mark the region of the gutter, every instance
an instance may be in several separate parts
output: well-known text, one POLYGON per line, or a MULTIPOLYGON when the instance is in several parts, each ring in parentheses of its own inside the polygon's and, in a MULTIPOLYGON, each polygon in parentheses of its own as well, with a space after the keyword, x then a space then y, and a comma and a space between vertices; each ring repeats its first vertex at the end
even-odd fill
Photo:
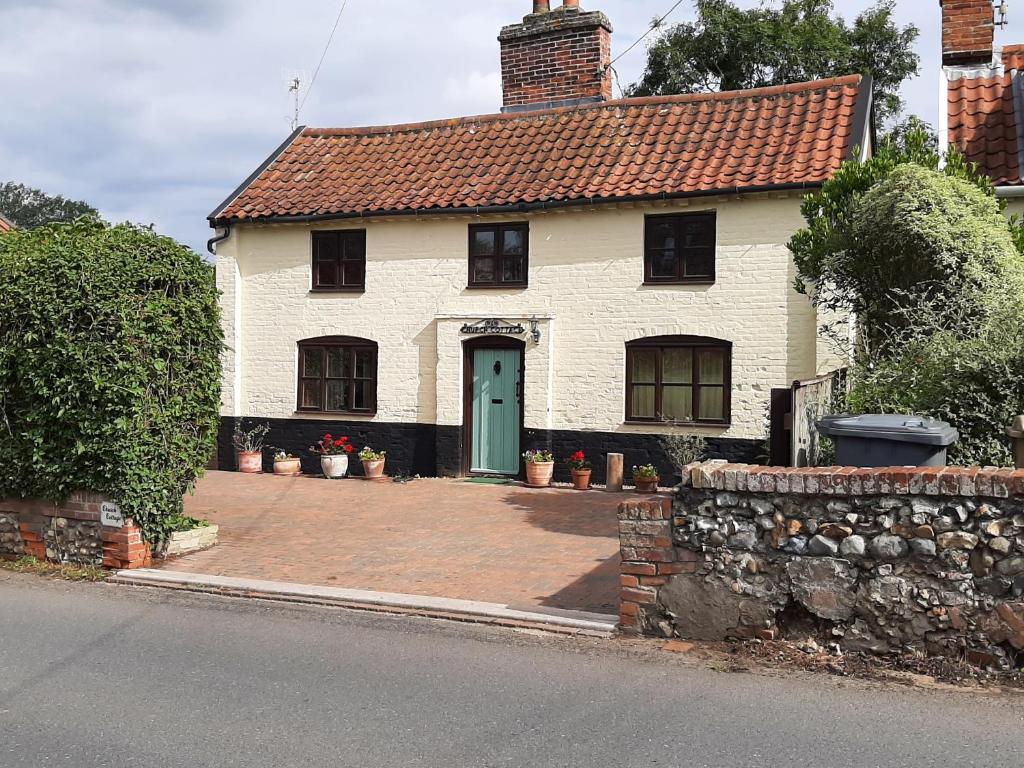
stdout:
POLYGON ((216 235, 207 241, 207 249, 210 254, 216 256, 216 244, 229 238, 231 234, 232 228, 232 224, 225 224, 223 233, 219 235, 216 235))
POLYGON ((996 187, 995 191, 998 198, 1012 199, 1024 197, 1024 185, 1019 185, 1013 186, 996 187))
POLYGON ((319 214, 270 216, 247 219, 226 219, 210 218, 211 226, 230 226, 237 223, 308 223, 322 221, 407 216, 413 217, 443 215, 478 215, 512 213, 520 213, 585 206, 589 207, 611 204, 666 201, 697 198, 774 192, 809 191, 819 190, 825 181, 765 185, 753 187, 733 187, 682 193, 662 193, 651 195, 637 195, 613 197, 598 197, 525 203, 457 208, 397 209, 319 214))

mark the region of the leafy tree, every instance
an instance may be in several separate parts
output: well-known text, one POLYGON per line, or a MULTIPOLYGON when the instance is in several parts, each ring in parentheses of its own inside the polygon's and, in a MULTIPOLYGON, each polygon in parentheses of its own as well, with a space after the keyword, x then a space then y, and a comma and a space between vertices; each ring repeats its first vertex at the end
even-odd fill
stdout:
POLYGON ((37 189, 13 182, 0 183, 0 212, 16 226, 23 229, 31 229, 50 223, 72 221, 82 216, 99 218, 98 211, 85 202, 69 200, 59 195, 49 195, 37 189))
MULTIPOLYGON (((881 276, 902 274, 901 254, 882 238, 872 238, 866 243, 861 236, 863 229, 872 226, 861 221, 861 233, 856 230, 855 215, 862 197, 877 184, 888 178, 897 168, 909 164, 936 171, 942 166, 941 174, 967 182, 981 193, 994 209, 1001 212, 1004 206, 995 196, 991 181, 957 151, 951 150, 944 160, 934 148, 931 134, 919 125, 896 138, 884 141, 873 156, 865 161, 847 161, 819 191, 805 197, 801 209, 808 226, 796 233, 789 243, 797 270, 796 290, 807 295, 824 316, 845 317, 852 312, 860 323, 860 341, 869 354, 881 341, 880 330, 874 323, 892 314, 893 288, 907 287, 906 281, 891 284, 882 280, 881 276)), ((845 329, 836 328, 837 337, 844 340, 847 336, 845 329)), ((876 223, 876 232, 884 233, 885 224, 876 223)))
POLYGON ((894 0, 882 0, 856 17, 852 26, 836 13, 833 0, 782 0, 781 7, 760 7, 748 10, 738 8, 731 0, 696 0, 697 20, 669 26, 649 47, 647 67, 641 79, 628 90, 634 96, 708 92, 762 87, 857 73, 873 76, 876 117, 880 123, 897 115, 903 106, 898 94, 901 83, 919 72, 919 57, 912 51, 920 32, 913 24, 901 28, 893 21, 894 0))
POLYGON ((0 430, 0 497, 38 497, 59 501, 77 488, 107 494, 135 519, 150 542, 157 543, 181 521, 182 495, 192 486, 214 449, 219 419, 220 355, 223 345, 217 290, 211 268, 193 251, 149 229, 128 224, 111 226, 86 217, 73 222, 15 231, 0 238, 0 430))

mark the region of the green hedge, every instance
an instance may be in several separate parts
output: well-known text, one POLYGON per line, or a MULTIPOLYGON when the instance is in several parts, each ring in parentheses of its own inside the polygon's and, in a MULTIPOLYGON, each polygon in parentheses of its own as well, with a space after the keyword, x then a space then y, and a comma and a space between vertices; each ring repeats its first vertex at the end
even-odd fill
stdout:
POLYGON ((146 228, 130 225, 109 226, 86 218, 0 236, 0 457, 0 496, 41 497, 59 501, 79 487, 111 496, 140 525, 149 541, 158 543, 173 526, 169 519, 182 512, 182 495, 191 489, 214 449, 219 416, 220 354, 223 342, 213 268, 191 250, 146 228))

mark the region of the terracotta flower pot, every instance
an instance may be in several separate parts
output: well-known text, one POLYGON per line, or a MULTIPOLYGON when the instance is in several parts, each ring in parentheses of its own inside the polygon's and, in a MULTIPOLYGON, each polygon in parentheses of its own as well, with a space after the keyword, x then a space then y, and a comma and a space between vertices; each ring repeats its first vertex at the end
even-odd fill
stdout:
POLYGON ((384 471, 385 459, 373 461, 362 461, 365 479, 370 480, 382 479, 384 471))
POLYGON ((573 485, 576 490, 584 491, 589 489, 591 479, 592 469, 579 469, 571 471, 573 485))
POLYGON ((526 462, 526 471, 527 485, 534 487, 549 487, 553 474, 554 462, 526 462))
POLYGON ((654 477, 634 477, 634 482, 637 493, 653 493, 657 491, 660 477, 656 476, 654 477))
POLYGON ((342 454, 340 455, 327 455, 321 456, 321 466, 323 473, 327 479, 337 479, 344 478, 348 471, 349 459, 347 455, 342 454))
POLYGON ((238 471, 244 473, 263 473, 263 456, 262 452, 246 452, 240 451, 238 454, 238 471))
POLYGON ((279 475, 292 476, 301 474, 301 461, 297 458, 292 458, 283 460, 275 460, 273 470, 275 475, 279 475))

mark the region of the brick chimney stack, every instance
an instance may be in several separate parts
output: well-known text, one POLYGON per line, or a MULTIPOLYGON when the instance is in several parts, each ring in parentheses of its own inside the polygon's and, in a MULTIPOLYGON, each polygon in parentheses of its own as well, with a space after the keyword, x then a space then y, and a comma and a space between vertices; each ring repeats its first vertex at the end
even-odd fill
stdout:
POLYGON ((994 46, 995 12, 991 0, 939 0, 942 11, 942 30, 943 66, 954 66, 989 65, 993 62, 994 46))
POLYGON ((611 46, 612 25, 602 12, 582 10, 578 0, 566 0, 556 9, 550 9, 550 0, 533 0, 534 12, 523 19, 522 23, 504 27, 500 34, 503 87, 503 111, 510 112, 604 101, 612 98, 611 46))

